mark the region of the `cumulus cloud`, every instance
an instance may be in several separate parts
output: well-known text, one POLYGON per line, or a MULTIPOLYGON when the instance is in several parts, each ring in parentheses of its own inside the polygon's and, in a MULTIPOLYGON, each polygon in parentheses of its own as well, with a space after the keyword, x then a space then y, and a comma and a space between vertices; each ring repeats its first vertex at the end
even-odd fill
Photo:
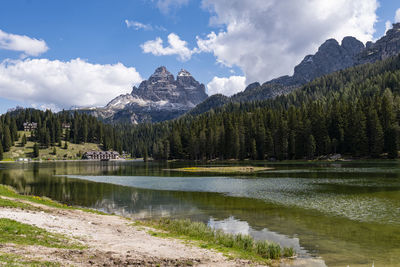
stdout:
POLYGON ((207 91, 208 95, 221 94, 228 96, 230 96, 234 94, 244 90, 246 86, 246 78, 243 76, 231 76, 227 78, 225 77, 222 78, 218 77, 214 77, 207 85, 207 91))
POLYGON ((141 47, 144 53, 150 53, 156 56, 177 55, 179 60, 186 61, 190 59, 193 54, 197 52, 197 48, 192 50, 187 47, 187 41, 181 40, 179 36, 174 33, 170 33, 168 36, 168 46, 163 47, 163 41, 159 36, 154 40, 148 41, 141 45, 141 47))
POLYGON ((119 94, 127 93, 130 89, 132 85, 139 83, 142 79, 139 73, 132 67, 127 67, 120 63, 108 65, 93 64, 78 58, 66 62, 55 60, 42 59, 6 60, 0 63, 0 94, 2 97, 35 105, 57 108, 69 108, 72 106, 102 106, 119 94))
POLYGON ((224 29, 217 33, 213 32, 202 38, 198 37, 197 41, 200 51, 214 53, 218 62, 230 66, 236 65, 242 69, 248 82, 258 81, 262 82, 282 75, 291 74, 294 66, 300 62, 306 54, 315 53, 319 45, 329 38, 335 38, 340 41, 344 37, 350 35, 355 37, 364 42, 371 40, 375 30, 374 25, 377 20, 376 10, 378 6, 377 0, 341 0, 335 1, 325 0, 202 0, 202 7, 210 11, 212 15, 210 19, 210 25, 222 27, 224 29))
POLYGON ((38 56, 48 50, 48 47, 45 41, 33 38, 23 35, 19 35, 15 34, 7 33, 1 30, 0 31, 0 49, 2 49, 22 52, 27 55, 32 56, 38 56))
POLYGON ((400 8, 396 10, 395 19, 395 23, 400 23, 400 8))
POLYGON ((189 0, 158 0, 156 4, 157 8, 164 14, 168 14, 170 13, 172 9, 177 9, 183 6, 188 4, 189 0))

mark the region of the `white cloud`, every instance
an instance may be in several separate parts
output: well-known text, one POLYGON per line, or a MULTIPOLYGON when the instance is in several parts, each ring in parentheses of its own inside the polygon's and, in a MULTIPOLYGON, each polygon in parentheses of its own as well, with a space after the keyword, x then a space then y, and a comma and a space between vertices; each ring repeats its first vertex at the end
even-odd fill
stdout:
POLYGON ((168 46, 164 47, 163 45, 163 41, 159 36, 154 40, 148 41, 141 45, 141 47, 144 53, 150 53, 156 56, 175 55, 182 61, 186 61, 190 59, 193 54, 197 52, 197 48, 192 50, 187 47, 187 41, 181 40, 179 36, 174 33, 170 33, 168 36, 168 46))
POLYGON ((134 21, 125 20, 125 22, 128 28, 134 28, 136 30, 141 30, 139 29, 148 30, 153 30, 153 29, 152 25, 148 24, 144 24, 140 22, 134 21))
POLYGON ((160 31, 166 31, 166 29, 162 26, 154 25, 156 26, 154 26, 150 24, 146 24, 136 21, 125 20, 125 23, 128 28, 132 28, 136 30, 142 30, 149 31, 153 31, 154 29, 160 31))
POLYGON ((157 8, 164 14, 169 14, 171 11, 171 9, 177 9, 183 6, 188 4, 189 0, 158 0, 156 4, 157 8))
POLYGON ((243 76, 230 76, 229 78, 225 78, 215 77, 207 84, 207 91, 208 95, 221 94, 228 96, 230 96, 244 90, 246 86, 246 78, 243 76))
POLYGON ((33 38, 23 35, 19 35, 3 32, 5 31, 0 30, 0 49, 2 49, 22 52, 27 55, 34 56, 38 56, 48 50, 48 47, 45 41, 33 38))
POLYGON ((385 26, 385 34, 388 30, 392 29, 393 26, 392 25, 391 21, 386 21, 385 26))
POLYGON ((46 107, 69 108, 72 106, 102 106, 116 96, 130 91, 133 84, 139 83, 142 79, 138 72, 132 67, 127 67, 120 63, 108 65, 93 64, 78 58, 67 62, 44 59, 6 60, 0 63, 0 94, 2 97, 23 102, 28 104, 46 107))
POLYGON ((236 65, 242 69, 248 82, 258 81, 262 82, 282 75, 291 74, 294 66, 298 64, 306 54, 315 53, 319 45, 329 38, 335 38, 340 41, 344 37, 350 35, 355 37, 364 42, 371 40, 375 31, 374 25, 377 20, 376 10, 378 6, 377 0, 284 0, 202 0, 202 6, 212 14, 210 21, 211 25, 223 27, 225 29, 217 33, 212 32, 204 38, 197 37, 200 51, 213 53, 218 61, 228 66, 236 65))
POLYGON ((396 10, 395 19, 395 23, 400 23, 400 8, 396 10))

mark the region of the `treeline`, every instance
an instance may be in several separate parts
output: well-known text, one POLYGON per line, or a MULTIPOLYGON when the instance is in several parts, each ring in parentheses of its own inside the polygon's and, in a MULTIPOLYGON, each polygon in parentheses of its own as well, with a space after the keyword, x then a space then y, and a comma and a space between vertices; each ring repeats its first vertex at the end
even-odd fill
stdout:
POLYGON ((51 146, 57 146, 67 148, 69 142, 78 144, 87 142, 101 144, 106 151, 111 149, 122 152, 123 148, 122 145, 121 132, 118 132, 115 127, 100 122, 97 118, 85 114, 73 113, 67 111, 63 111, 58 113, 53 113, 50 111, 42 111, 34 109, 25 109, 19 108, 14 111, 8 112, 0 117, 0 160, 3 156, 3 152, 7 152, 21 138, 21 145, 25 145, 27 141, 35 142, 34 149, 35 154, 39 148, 47 148, 51 146), (32 135, 27 138, 25 132, 22 137, 18 135, 18 131, 23 131, 25 122, 33 122, 37 123, 37 128, 32 131, 32 135), (63 124, 69 125, 69 127, 62 128, 63 124))
POLYGON ((78 144, 88 142, 101 144, 105 150, 127 151, 134 157, 152 157, 156 159, 186 159, 195 160, 218 159, 264 159, 275 158, 280 160, 289 159, 310 159, 320 156, 337 153, 358 157, 397 157, 399 145, 400 97, 400 56, 372 64, 362 65, 319 78, 287 95, 264 101, 240 103, 231 103, 200 115, 186 115, 176 120, 154 124, 126 125, 120 124, 114 125, 104 124, 92 116, 64 111, 56 113, 31 109, 19 109, 0 116, 0 152, 9 151, 14 142, 18 140, 18 130, 23 130, 23 122, 37 122, 38 126, 31 138, 40 147, 57 146, 65 146, 66 141, 78 144), (62 129, 62 123, 70 124, 70 129, 62 129))
POLYGON ((391 158, 396 158, 399 145, 400 93, 400 56, 385 61, 355 67, 320 78, 287 95, 261 102, 231 103, 219 109, 194 117, 189 115, 173 121, 153 125, 149 124, 135 126, 126 138, 131 138, 133 151, 139 156, 148 154, 157 159, 189 159, 193 160, 216 159, 256 159, 275 158, 279 160, 313 158, 324 155, 339 153, 359 157, 380 157, 384 154, 391 158))

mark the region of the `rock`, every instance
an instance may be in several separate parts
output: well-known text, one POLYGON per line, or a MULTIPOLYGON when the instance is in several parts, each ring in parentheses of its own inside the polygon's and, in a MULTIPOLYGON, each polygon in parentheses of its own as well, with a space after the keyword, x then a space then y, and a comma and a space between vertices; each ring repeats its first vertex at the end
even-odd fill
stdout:
POLYGON ((133 87, 131 94, 120 95, 112 100, 103 108, 98 108, 85 111, 90 114, 101 118, 108 122, 123 122, 128 123, 155 122, 173 119, 183 114, 197 105, 207 98, 205 91, 205 86, 194 79, 194 78, 188 71, 183 69, 179 72, 176 81, 172 74, 162 65, 146 80, 142 81, 139 87, 133 87))

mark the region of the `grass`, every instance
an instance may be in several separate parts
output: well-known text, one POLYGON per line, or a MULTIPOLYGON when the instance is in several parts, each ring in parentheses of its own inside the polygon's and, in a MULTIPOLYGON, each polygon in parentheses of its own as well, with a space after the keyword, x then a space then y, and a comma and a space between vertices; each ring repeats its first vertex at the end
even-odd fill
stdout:
POLYGON ((170 169, 168 169, 174 171, 189 172, 193 172, 200 173, 198 172, 219 173, 253 173, 272 169, 273 168, 264 167, 244 166, 222 166, 218 167, 186 167, 182 168, 170 169))
POLYGON ((58 248, 79 249, 83 249, 84 247, 78 244, 73 242, 62 235, 58 234, 51 233, 43 229, 30 225, 18 222, 10 219, 4 218, 0 218, 0 244, 11 243, 21 245, 38 245, 48 247, 58 248))
MULTIPOLYGON (((66 142, 62 141, 62 147, 55 146, 56 148, 56 155, 53 154, 53 146, 46 148, 40 148, 39 159, 46 160, 61 160, 66 159, 70 160, 77 159, 82 159, 78 155, 91 150, 101 150, 98 144, 90 143, 75 144, 68 142, 68 149, 64 149, 64 143, 66 142)), ((31 133, 29 132, 19 131, 19 140, 15 142, 15 145, 11 147, 10 151, 3 153, 4 161, 14 161, 19 158, 32 158, 33 154, 33 150, 34 142, 28 141, 25 146, 21 145, 22 140, 22 136, 25 134, 29 140, 31 133)))
MULTIPOLYGON (((9 186, 0 184, 0 196, 2 196, 16 199, 23 200, 39 204, 55 208, 66 209, 78 209, 86 212, 104 215, 107 214, 96 210, 84 208, 79 208, 65 205, 58 202, 52 200, 46 197, 42 197, 25 195, 21 195, 16 192, 15 189, 9 186)), ((2 198, 0 198, 0 208, 2 205, 5 207, 23 208, 28 209, 37 210, 38 208, 28 204, 2 198)))
POLYGON ((16 208, 23 209, 28 209, 32 210, 36 208, 35 207, 31 205, 24 203, 11 200, 2 198, 0 198, 0 207, 16 208))
POLYGON ((11 267, 27 266, 36 267, 56 267, 61 265, 58 263, 54 263, 46 261, 30 260, 25 259, 22 257, 14 254, 8 253, 0 253, 0 266, 11 267))
POLYGON ((251 236, 239 234, 235 235, 233 234, 225 233, 221 230, 216 230, 201 222, 193 222, 187 219, 185 220, 174 220, 168 218, 164 218, 154 221, 142 222, 144 224, 166 232, 159 232, 149 231, 150 234, 154 236, 179 238, 182 239, 198 241, 201 248, 212 248, 231 255, 232 253, 240 258, 249 259, 255 261, 264 262, 267 260, 277 260, 283 257, 287 258, 292 257, 295 255, 293 248, 283 248, 275 243, 264 241, 255 241, 251 236))

